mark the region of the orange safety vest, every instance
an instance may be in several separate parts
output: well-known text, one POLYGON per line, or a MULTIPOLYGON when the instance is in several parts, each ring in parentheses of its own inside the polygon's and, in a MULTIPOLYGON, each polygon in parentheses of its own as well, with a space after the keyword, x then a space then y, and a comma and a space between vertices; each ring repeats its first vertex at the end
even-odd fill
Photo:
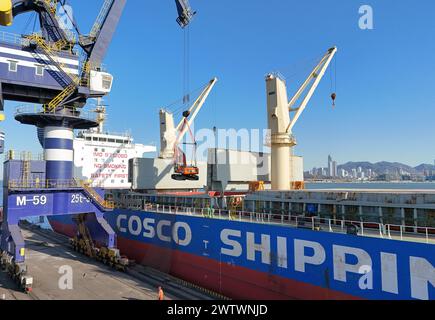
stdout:
POLYGON ((158 300, 164 300, 164 293, 162 289, 160 289, 159 292, 158 296, 158 300))

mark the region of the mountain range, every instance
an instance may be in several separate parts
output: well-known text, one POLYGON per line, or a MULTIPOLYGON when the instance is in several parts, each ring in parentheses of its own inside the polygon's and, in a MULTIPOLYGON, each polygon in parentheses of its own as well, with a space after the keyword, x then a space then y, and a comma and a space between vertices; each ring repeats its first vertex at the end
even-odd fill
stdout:
POLYGON ((422 164, 418 166, 414 167, 404 164, 396 162, 388 162, 384 161, 382 162, 373 163, 367 162, 349 162, 338 166, 339 170, 343 169, 347 171, 351 171, 352 169, 356 169, 360 167, 364 170, 368 170, 370 169, 377 174, 391 174, 396 173, 402 171, 411 174, 423 174, 426 172, 435 172, 435 165, 427 164, 422 164))

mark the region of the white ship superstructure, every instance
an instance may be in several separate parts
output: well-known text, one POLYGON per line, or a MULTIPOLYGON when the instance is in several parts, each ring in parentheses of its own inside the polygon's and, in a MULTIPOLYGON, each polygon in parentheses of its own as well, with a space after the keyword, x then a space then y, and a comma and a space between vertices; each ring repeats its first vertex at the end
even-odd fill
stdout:
POLYGON ((135 143, 131 135, 127 133, 123 134, 115 134, 105 133, 103 129, 103 124, 105 120, 105 107, 97 107, 96 113, 99 113, 100 124, 99 128, 79 132, 74 139, 74 176, 79 179, 92 181, 92 186, 108 189, 131 189, 131 184, 128 180, 128 165, 130 159, 143 157, 145 153, 156 153, 156 146, 139 144, 135 143))

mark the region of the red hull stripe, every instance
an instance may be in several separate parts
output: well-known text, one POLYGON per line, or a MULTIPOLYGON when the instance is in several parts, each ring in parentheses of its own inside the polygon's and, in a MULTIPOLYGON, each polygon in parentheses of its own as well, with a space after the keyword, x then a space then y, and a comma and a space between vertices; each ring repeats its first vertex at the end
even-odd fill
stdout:
POLYGON ((50 223, 50 225, 54 231, 58 233, 69 237, 72 238, 76 235, 76 230, 75 226, 61 223, 60 222, 51 220, 50 223))

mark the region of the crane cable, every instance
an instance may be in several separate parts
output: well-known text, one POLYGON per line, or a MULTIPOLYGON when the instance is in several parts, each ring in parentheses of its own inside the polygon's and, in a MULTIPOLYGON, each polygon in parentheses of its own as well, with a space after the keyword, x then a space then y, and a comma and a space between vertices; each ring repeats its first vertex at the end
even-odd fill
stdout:
POLYGON ((187 165, 187 159, 185 158, 185 154, 183 150, 179 147, 179 144, 187 145, 191 145, 193 146, 192 153, 191 162, 193 166, 196 166, 197 164, 196 154, 197 144, 195 137, 188 122, 187 117, 185 117, 183 123, 182 127, 180 128, 179 133, 180 135, 187 127, 187 130, 190 136, 190 138, 192 142, 191 143, 185 142, 180 141, 177 145, 174 146, 174 162, 179 164, 180 160, 178 160, 182 157, 184 158, 183 165, 187 165))
POLYGON ((331 93, 332 105, 333 109, 336 105, 335 103, 337 96, 336 92, 337 90, 337 59, 335 56, 334 60, 334 64, 333 68, 331 67, 329 71, 330 71, 330 89, 331 93))
POLYGON ((183 104, 188 104, 190 101, 190 90, 189 86, 190 82, 190 27, 189 25, 184 28, 184 40, 183 71, 183 104))

